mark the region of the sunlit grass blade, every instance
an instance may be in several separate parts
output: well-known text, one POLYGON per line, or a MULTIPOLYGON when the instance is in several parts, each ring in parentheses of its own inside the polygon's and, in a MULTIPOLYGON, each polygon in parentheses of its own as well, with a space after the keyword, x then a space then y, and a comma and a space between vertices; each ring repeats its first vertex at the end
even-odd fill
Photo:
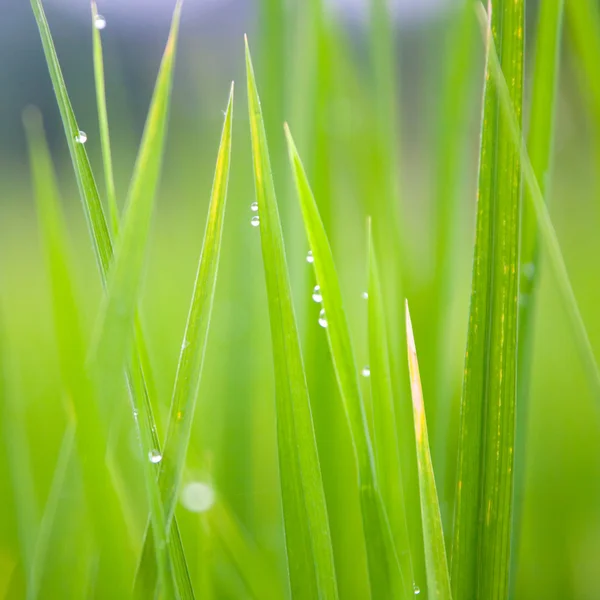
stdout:
POLYGON ((378 262, 371 235, 369 219, 369 247, 368 326, 370 382, 373 411, 373 432, 375 460, 383 498, 404 577, 407 592, 411 592, 414 579, 410 541, 407 526, 406 504, 403 489, 399 448, 396 426, 397 422, 388 351, 387 330, 383 304, 378 262))
POLYGON ((277 434, 288 564, 292 594, 294 598, 337 598, 337 587, 328 518, 314 431, 309 397, 292 299, 282 231, 272 176, 265 129, 248 45, 246 40, 246 61, 249 109, 255 182, 262 250, 270 315, 276 392, 277 434))
MULTIPOLYGON (((562 253, 557 235, 551 220, 535 170, 528 153, 527 145, 522 135, 517 114, 509 101, 510 94, 495 46, 490 43, 488 57, 492 77, 497 87, 502 112, 507 125, 513 146, 518 149, 523 171, 523 176, 527 191, 526 199, 535 212, 540 242, 546 253, 546 258, 553 272, 564 307, 571 324, 572 330, 582 362, 585 368, 590 390, 596 400, 600 401, 600 371, 570 279, 562 253)), ((487 23, 480 13, 483 26, 487 28, 487 23)))
POLYGON ((100 28, 98 24, 99 17, 95 0, 91 0, 91 6, 93 41, 93 57, 97 104, 104 171, 107 202, 110 221, 113 235, 117 234, 119 218, 114 179, 108 120, 106 103, 104 65, 100 28))
MULTIPOLYGON (((530 161, 540 185, 540 191, 545 199, 549 197, 555 124, 562 32, 564 0, 540 3, 536 34, 535 55, 527 147, 530 161)), ((518 368, 516 454, 519 459, 515 466, 515 509, 512 558, 513 570, 516 566, 520 535, 525 483, 530 377, 531 370, 535 313, 537 295, 536 291, 539 279, 538 234, 537 218, 529 196, 531 192, 525 188, 521 234, 521 276, 519 298, 518 368)), ((513 586, 516 579, 512 577, 513 586)))
POLYGON ((110 482, 104 459, 107 436, 101 420, 97 400, 91 381, 85 368, 85 347, 79 323, 80 313, 75 294, 68 256, 65 228, 63 222, 53 168, 43 133, 41 117, 33 107, 24 114, 24 122, 27 135, 39 222, 41 228, 51 285, 55 325, 58 344, 61 373, 67 396, 72 404, 68 409, 74 411, 77 425, 77 450, 81 461, 86 497, 94 515, 94 531, 102 553, 102 560, 106 566, 102 577, 110 577, 112 581, 103 580, 103 585, 107 585, 116 595, 123 594, 128 587, 127 572, 132 555, 124 524, 124 519, 118 499, 110 482))
POLYGON ((223 501, 218 500, 207 515, 211 533, 221 544, 238 570, 240 575, 254 600, 278 600, 284 597, 278 576, 273 567, 265 558, 260 549, 256 547, 230 509, 223 501))
MULTIPOLYGON (((103 404, 108 411, 119 394, 123 380, 122 374, 127 365, 134 340, 134 321, 143 272, 152 215, 161 166, 166 133, 176 47, 181 11, 181 2, 177 2, 174 13, 171 28, 158 75, 130 187, 121 230, 108 282, 107 293, 102 304, 97 326, 95 342, 91 351, 89 363, 102 396, 103 404)), ((171 555, 167 541, 167 523, 156 478, 156 469, 149 456, 160 452, 153 446, 155 439, 148 427, 141 426, 139 430, 145 455, 143 459, 144 471, 149 500, 159 578, 162 590, 167 596, 174 595, 173 567, 171 555)), ((134 396, 139 397, 143 392, 140 379, 134 376, 130 382, 134 388, 134 396)))
POLYGON ((368 427, 365 405, 362 396, 338 279, 329 242, 302 164, 287 125, 286 130, 291 163, 308 239, 313 254, 316 277, 322 295, 327 334, 339 388, 346 412, 356 454, 363 528, 367 550, 369 573, 372 595, 379 598, 390 597, 405 597, 406 586, 404 582, 410 575, 401 572, 377 477, 372 442, 368 427))
MULTIPOLYGON (((225 116, 216 165, 207 222, 194 290, 182 343, 169 417, 169 424, 160 466, 159 481, 167 528, 169 528, 174 515, 178 492, 192 430, 195 408, 198 396, 216 285, 223 230, 231 154, 233 107, 233 88, 232 84, 225 116)), ((151 576, 152 546, 155 542, 151 536, 146 536, 136 583, 137 595, 151 593, 153 581, 151 576)))
MULTIPOLYGON (((497 87, 490 75, 492 68, 487 62, 479 177, 476 233, 470 310, 460 422, 454 531, 451 572, 453 596, 458 600, 474 598, 505 598, 508 593, 512 516, 513 470, 516 398, 517 337, 521 172, 518 148, 514 148, 507 123, 501 118, 497 87)), ((502 47, 501 65, 510 84, 508 100, 520 119, 522 103, 523 65, 524 0, 506 1, 490 3, 492 36, 502 47)))
POLYGON ((430 452, 424 403, 419 370, 416 347, 409 310, 408 303, 406 301, 406 327, 408 359, 413 409, 418 468, 424 543, 427 577, 427 586, 428 598, 439 600, 451 600, 451 588, 439 504, 430 452))

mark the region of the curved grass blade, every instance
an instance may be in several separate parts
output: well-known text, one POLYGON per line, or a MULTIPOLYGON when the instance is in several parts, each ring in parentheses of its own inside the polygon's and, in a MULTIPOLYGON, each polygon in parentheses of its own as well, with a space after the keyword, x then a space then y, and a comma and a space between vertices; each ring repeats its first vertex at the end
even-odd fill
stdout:
POLYGON ((346 412, 356 455, 363 528, 367 550, 368 566, 372 594, 374 598, 406 597, 406 581, 410 576, 401 572, 377 477, 372 443, 368 427, 365 407, 360 390, 355 362, 338 279, 329 242, 302 164, 287 125, 285 126, 291 162, 309 243, 313 253, 316 278, 322 293, 329 344, 340 391, 346 412))
POLYGON ((116 236, 118 229, 119 218, 114 179, 106 101, 105 87, 104 66, 101 37, 100 29, 96 26, 98 15, 97 6, 95 0, 91 0, 91 5, 93 40, 93 52, 94 72, 99 123, 107 200, 109 216, 113 235, 116 236))
POLYGON ((428 598, 439 600, 451 600, 451 588, 439 504, 430 452, 424 403, 419 371, 415 340, 407 300, 406 303, 406 323, 407 349, 413 409, 417 457, 425 555, 427 575, 428 598))
MULTIPOLYGON (((167 529, 169 528, 174 516, 178 491, 183 470, 193 422, 195 407, 198 395, 216 285, 226 203, 227 188, 230 166, 233 110, 233 87, 232 83, 219 149, 206 228, 198 268, 195 285, 182 345, 170 411, 169 426, 160 465, 159 482, 167 529)), ((136 592, 139 597, 147 597, 154 591, 154 580, 152 576, 153 537, 146 535, 144 546, 136 580, 136 592)))
MULTIPOLYGON (((122 381, 121 375, 134 342, 134 323, 146 252, 147 243, 162 160, 170 100, 175 51, 181 12, 181 1, 175 7, 171 28, 158 75, 135 167, 123 220, 123 225, 108 282, 107 292, 102 305, 98 322, 95 342, 90 354, 90 364, 102 395, 103 404, 108 407, 118 395, 122 381)), ((162 591, 169 597, 175 594, 172 559, 167 540, 167 522, 156 477, 154 464, 149 461, 149 454, 159 452, 153 445, 153 437, 147 427, 140 427, 140 434, 144 451, 143 464, 150 505, 150 517, 152 522, 159 579, 162 591)), ((137 386, 140 382, 136 377, 131 382, 136 397, 145 392, 137 386)))
MULTIPOLYGON (((40 225, 42 231, 51 283, 55 326, 58 344, 61 373, 68 397, 72 402, 77 424, 77 448, 81 461, 86 497, 94 515, 94 531, 102 552, 102 558, 110 572, 110 582, 103 578, 103 584, 115 595, 125 594, 128 587, 127 571, 130 554, 129 540, 122 534, 125 530, 124 519, 116 494, 110 483, 104 459, 106 448, 107 435, 99 414, 98 400, 84 364, 85 348, 79 324, 79 315, 69 263, 66 242, 66 237, 52 164, 43 134, 41 118, 36 109, 30 109, 23 115, 30 153, 31 166, 40 225)), ((103 576, 109 577, 108 570, 103 576)))
MULTIPOLYGON (((96 186, 84 146, 75 142, 76 135, 79 130, 69 99, 42 5, 40 0, 30 0, 39 30, 45 55, 63 123, 91 239, 98 262, 102 282, 105 286, 113 255, 113 247, 96 186)), ((134 410, 138 412, 140 417, 136 422, 143 445, 143 454, 147 454, 150 448, 160 449, 157 430, 152 408, 151 395, 153 391, 150 367, 139 317, 135 316, 136 348, 134 355, 134 364, 127 374, 130 392, 134 389, 140 390, 140 395, 131 394, 134 410), (151 445, 145 442, 151 438, 151 445)), ((177 525, 174 521, 173 534, 169 540, 179 590, 185 590, 186 597, 193 597, 193 593, 177 525)))
MULTIPOLYGON (((490 79, 492 68, 487 62, 479 177, 477 219, 470 312, 460 421, 454 535, 452 551, 452 591, 456 600, 479 598, 505 598, 508 593, 511 534, 516 393, 518 294, 521 173, 518 148, 514 148, 506 121, 501 119, 497 86, 494 79, 490 79)), ((493 4, 491 31, 502 49, 501 63, 510 84, 508 100, 520 120, 522 103, 524 0, 503 0, 493 4)))
POLYGON ((259 210, 261 241, 270 315, 276 390, 277 435, 288 565, 293 598, 337 598, 338 594, 328 518, 314 431, 310 403, 293 306, 281 226, 272 176, 265 130, 248 44, 246 39, 246 60, 248 95, 256 194, 259 210))
MULTIPOLYGON (((519 458, 515 466, 515 509, 512 558, 513 574, 516 568, 520 537, 525 479, 529 403, 528 398, 529 394, 535 314, 539 266, 539 250, 537 218, 529 197, 532 192, 525 188, 521 235, 521 276, 519 298, 518 368, 516 454, 519 458)), ((541 184, 541 194, 548 199, 555 125, 555 113, 559 72, 564 0, 540 3, 538 20, 528 138, 527 143, 529 158, 537 179, 541 184)))
MULTIPOLYGON (((500 63, 495 46, 490 43, 488 56, 492 76, 496 84, 500 100, 500 107, 505 118, 513 146, 519 151, 527 193, 526 198, 535 211, 540 239, 545 249, 549 265, 553 272, 565 309, 570 320, 578 351, 586 371, 590 390, 596 400, 600 401, 600 370, 573 290, 556 232, 552 223, 535 171, 528 154, 527 147, 522 135, 517 116, 510 102, 510 93, 500 63)), ((480 14, 482 22, 487 31, 488 26, 484 16, 480 14)))
MULTIPOLYGON (((371 393, 373 409, 373 432, 375 457, 378 476, 381 483, 382 496, 389 516, 390 524, 406 585, 412 585, 414 578, 410 540, 407 525, 406 504, 403 490, 400 457, 396 425, 397 423, 388 350, 385 315, 384 311, 378 264, 372 238, 369 219, 369 274, 368 297, 368 328, 371 393)), ((407 592, 413 591, 408 587, 407 592)))

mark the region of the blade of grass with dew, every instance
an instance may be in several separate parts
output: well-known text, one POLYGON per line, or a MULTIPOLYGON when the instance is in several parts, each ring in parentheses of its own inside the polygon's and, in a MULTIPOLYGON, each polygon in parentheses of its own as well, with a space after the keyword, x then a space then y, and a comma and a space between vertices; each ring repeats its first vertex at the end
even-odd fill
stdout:
MULTIPOLYGON (((460 422, 452 565, 452 591, 456 600, 475 598, 504 599, 508 593, 512 515, 513 467, 516 403, 517 338, 521 172, 518 149, 514 148, 507 125, 500 115, 498 93, 489 62, 486 68, 475 243, 471 298, 460 422)), ((503 0, 488 4, 493 34, 489 36, 488 47, 497 39, 502 49, 501 64, 510 83, 509 100, 520 120, 522 102, 523 66, 524 0, 503 0)))
POLYGON ((433 600, 452 600, 451 587, 438 498, 430 451, 424 403, 419 370, 415 340, 407 300, 406 303, 406 327, 408 360, 414 420, 417 457, 424 543, 427 577, 427 597, 433 600))
POLYGON ((265 129, 248 44, 246 39, 246 60, 248 95, 256 194, 259 211, 261 241, 268 299, 275 370, 277 434, 288 565, 292 598, 337 598, 338 594, 330 532, 307 385, 292 300, 282 232, 272 176, 265 129))
MULTIPOLYGON (((159 482, 167 529, 174 517, 177 496, 191 434, 196 403, 198 395, 216 285, 222 237, 230 165, 233 109, 233 87, 232 83, 220 142, 207 221, 192 300, 182 344, 170 411, 168 430, 159 472, 159 482)), ((153 591, 153 583, 151 563, 153 556, 152 548, 154 541, 151 536, 146 535, 136 582, 136 588, 141 596, 153 591)))
POLYGON ((404 582, 409 593, 413 591, 414 574, 407 520, 406 506, 402 482, 401 465, 396 427, 397 423, 387 341, 387 328, 383 304, 378 264, 371 234, 369 219, 368 245, 369 265, 368 303, 368 336, 371 397, 373 408, 373 426, 374 450, 378 476, 381 483, 382 496, 389 518, 392 532, 404 577, 404 582))
MULTIPOLYGON (((531 192, 526 188, 523 208, 521 238, 521 276, 519 298, 519 316, 517 406, 516 455, 520 457, 515 466, 515 489, 514 496, 515 508, 511 573, 515 572, 519 546, 524 493, 527 446, 528 401, 530 382, 536 298, 539 271, 537 217, 528 197, 531 192)), ((541 3, 539 9, 527 147, 530 161, 537 179, 541 184, 541 193, 547 200, 549 190, 555 123, 556 94, 559 76, 564 0, 557 0, 552 2, 541 3)))
POLYGON ((286 133, 292 166, 306 230, 313 256, 316 278, 322 294, 327 334, 338 383, 346 412, 356 454, 359 482, 359 491, 371 589, 374 598, 405 597, 406 580, 411 575, 402 573, 395 548, 377 477, 372 443, 368 427, 365 407, 360 390, 355 362, 338 279, 330 246, 311 190, 306 175, 289 130, 286 124, 286 133))
MULTIPOLYGON (((586 373, 590 390, 594 398, 600 402, 600 371, 568 273, 558 238, 548 211, 534 168, 529 157, 526 143, 522 135, 518 118, 510 102, 510 93, 500 63, 495 46, 490 43, 489 50, 489 61, 492 76, 495 81, 500 100, 500 107, 507 124, 512 143, 519 151, 527 193, 525 197, 535 212, 539 238, 545 251, 549 266, 553 272, 564 307, 570 321, 577 348, 586 373)), ((483 26, 487 27, 484 16, 480 14, 483 26)))
POLYGON ((91 6, 93 41, 93 60, 99 125, 107 202, 109 215, 113 236, 117 236, 119 217, 114 180, 112 159, 106 101, 105 87, 104 66, 101 37, 101 29, 98 25, 100 19, 95 0, 91 0, 91 6))
POLYGON ((62 379, 71 402, 77 423, 77 449, 81 460, 85 494, 94 515, 94 531, 102 552, 102 559, 106 564, 102 585, 106 585, 104 592, 120 597, 128 588, 127 571, 131 564, 132 552, 127 537, 116 532, 125 532, 125 522, 117 496, 110 482, 104 459, 107 435, 101 419, 97 399, 85 368, 84 358, 84 342, 79 323, 79 313, 69 264, 65 228, 63 222, 52 163, 43 132, 41 117, 36 109, 30 108, 24 114, 24 123, 26 131, 40 227, 42 232, 52 291, 54 317, 62 379))
POLYGON ((223 547, 238 570, 252 597, 256 600, 278 600, 285 597, 278 580, 278 576, 271 564, 266 560, 260 549, 256 547, 230 509, 220 498, 207 514, 210 529, 223 547))
MULTIPOLYGON (((41 1, 31 0, 31 4, 40 34, 45 55, 60 112, 89 231, 100 272, 102 283, 106 285, 107 275, 113 258, 113 247, 98 192, 84 145, 76 142, 79 130, 71 105, 41 1)), ((139 412, 139 420, 135 421, 140 431, 140 440, 151 438, 152 443, 143 447, 143 454, 147 454, 150 448, 160 449, 159 440, 152 408, 150 383, 151 379, 149 364, 139 317, 136 317, 135 327, 136 353, 134 364, 128 375, 130 391, 134 388, 144 391, 142 397, 132 396, 135 411, 139 412), (150 432, 142 436, 141 432, 144 427, 150 432)), ((173 541, 172 552, 177 573, 181 574, 179 581, 179 589, 186 588, 191 594, 191 586, 176 522, 173 527, 177 535, 173 541)), ((180 5, 178 2, 175 15, 179 15, 180 5)))
MULTIPOLYGON (((140 290, 154 204, 162 162, 162 157, 166 133, 176 47, 181 11, 181 2, 177 2, 167 43, 163 56, 135 166, 117 247, 97 325, 96 336, 89 358, 89 363, 102 394, 103 404, 108 408, 119 392, 122 382, 122 373, 130 352, 133 348, 136 310, 140 290)), ((169 597, 175 594, 174 567, 168 537, 167 523, 155 472, 156 466, 151 460, 153 454, 160 460, 159 450, 153 445, 155 440, 150 428, 142 426, 139 430, 144 451, 143 467, 149 500, 158 574, 162 591, 169 597)), ((131 382, 135 398, 144 393, 139 379, 134 377, 131 382)), ((189 582, 185 581, 183 586, 191 594, 189 582)), ((176 561, 181 555, 175 554, 176 561)))

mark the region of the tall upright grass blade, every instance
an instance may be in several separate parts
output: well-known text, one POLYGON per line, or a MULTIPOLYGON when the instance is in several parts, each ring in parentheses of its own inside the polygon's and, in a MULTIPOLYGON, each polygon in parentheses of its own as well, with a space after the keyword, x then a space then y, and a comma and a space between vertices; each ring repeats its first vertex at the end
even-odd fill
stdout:
MULTIPOLYGON (((479 176, 476 236, 463 394, 461 403, 454 533, 452 552, 452 591, 456 600, 475 598, 504 599, 508 593, 512 512, 513 472, 516 402, 517 338, 521 172, 518 150, 511 141, 508 124, 501 118, 496 80, 490 79, 492 68, 487 60, 479 176)), ((505 0, 488 4, 493 38, 502 50, 501 65, 510 84, 508 100, 519 120, 521 115, 523 76, 524 0, 505 0)))
MULTIPOLYGON (((181 11, 181 1, 176 4, 168 40, 166 45, 135 166, 123 220, 123 224, 110 273, 107 290, 98 319, 95 343, 90 354, 90 364, 102 393, 103 402, 108 409, 118 395, 122 384, 122 375, 134 343, 134 321, 141 284, 155 196, 159 178, 166 132, 176 47, 181 11)), ((150 504, 150 517, 152 522, 159 579, 162 590, 168 596, 175 594, 172 560, 167 539, 167 522, 156 477, 155 466, 150 460, 150 455, 160 453, 153 445, 154 439, 148 427, 139 427, 145 455, 143 461, 145 478, 150 504)), ((135 378, 131 381, 136 398, 144 393, 139 380, 135 378)))
POLYGON ((130 558, 129 540, 122 534, 125 530, 124 519, 118 499, 110 482, 104 459, 107 436, 103 426, 96 395, 85 367, 85 346, 79 324, 79 309, 76 301, 66 245, 66 237, 51 160, 43 133, 41 118, 36 109, 29 109, 24 115, 37 207, 51 282, 55 326, 58 344, 61 373, 67 395, 72 403, 77 425, 77 448, 81 461, 86 496, 94 517, 94 531, 102 553, 101 561, 106 564, 102 577, 102 585, 118 597, 127 589, 127 569, 130 558))
POLYGON ((98 18, 97 6, 95 0, 91 0, 91 8, 93 40, 93 57, 97 104, 104 171, 108 211, 113 235, 116 236, 118 230, 119 216, 114 179, 108 120, 106 103, 104 65, 100 29, 96 26, 98 18))
POLYGON ((337 587, 328 518, 314 431, 310 403, 293 306, 281 226, 272 176, 265 129, 248 45, 246 39, 246 57, 248 96, 256 193, 260 223, 261 242, 270 314, 276 391, 277 435, 288 565, 293 598, 338 598, 337 587))
POLYGON ((377 476, 372 442, 368 426, 365 405, 361 394, 355 362, 338 279, 330 246, 311 190, 306 175, 289 130, 286 126, 290 158, 309 242, 314 258, 314 268, 323 299, 324 315, 330 348, 340 391, 346 412, 356 455, 363 528, 367 550, 370 583, 373 597, 406 597, 406 580, 411 575, 402 573, 394 545, 389 522, 385 509, 377 476))
MULTIPOLYGON (((174 516, 178 492, 192 429, 195 408, 198 396, 216 285, 221 246, 230 166, 233 110, 233 88, 232 84, 220 142, 207 221, 192 300, 182 344, 170 411, 168 430, 160 464, 159 479, 160 490, 165 513, 165 522, 168 532, 174 516)), ((152 536, 146 535, 136 582, 138 597, 153 592, 152 563, 153 558, 152 546, 155 542, 152 536)))
MULTIPOLYGON (((518 368, 516 454, 519 458, 515 466, 515 515, 514 519, 512 572, 515 571, 520 536, 526 464, 529 394, 535 312, 539 269, 538 232, 537 219, 530 197, 531 193, 527 187, 524 192, 523 217, 521 233, 521 276, 519 298, 518 368)), ((564 1, 557 0, 540 4, 537 26, 529 127, 527 143, 529 158, 540 186, 540 191, 547 201, 549 194, 557 96, 564 1)))
POLYGON ((407 525, 406 505, 402 481, 400 454, 396 426, 397 422, 388 350, 387 328, 384 310, 378 263, 371 235, 369 219, 369 249, 368 322, 369 361, 371 392, 371 398, 373 409, 373 431, 375 460, 383 499, 389 518, 391 528, 408 593, 412 591, 411 587, 414 577, 410 540, 407 525))
MULTIPOLYGON (((510 94, 500 63, 495 46, 490 43, 488 56, 491 73, 497 86, 501 109, 508 128, 513 146, 519 150, 527 192, 526 198, 536 214, 539 237, 546 253, 548 263, 553 272, 564 307, 571 324, 578 351, 586 373, 590 390, 596 400, 600 402, 600 371, 570 279, 562 253, 556 232, 552 223, 535 171, 528 154, 526 143, 522 135, 517 116, 509 100, 510 94)), ((488 26, 480 14, 484 27, 488 26)))
POLYGON ((415 432, 423 531, 427 576, 428 598, 439 600, 451 600, 451 588, 439 504, 430 452, 425 411, 415 340, 409 311, 408 302, 406 302, 406 323, 407 349, 410 379, 415 432))

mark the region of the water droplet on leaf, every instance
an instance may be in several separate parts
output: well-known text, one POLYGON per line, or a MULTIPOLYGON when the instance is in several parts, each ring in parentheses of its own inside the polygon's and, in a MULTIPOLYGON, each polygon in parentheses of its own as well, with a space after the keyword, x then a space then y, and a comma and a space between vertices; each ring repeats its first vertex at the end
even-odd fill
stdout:
POLYGON ((321 309, 319 316, 318 322, 321 327, 326 328, 327 328, 328 324, 327 320, 326 319, 325 309, 321 309))
POLYGON ((312 298, 314 302, 321 303, 322 301, 322 296, 319 285, 315 285, 314 290, 313 288, 312 298))
POLYGON ((252 217, 250 222, 253 227, 258 227, 260 223, 260 219, 258 215, 256 215, 252 217))
POLYGON ((313 263, 314 261, 314 259, 313 254, 311 250, 309 250, 307 255, 306 260, 309 263, 313 263))
POLYGON ((106 18, 99 14, 95 16, 94 23, 94 27, 99 30, 103 30, 106 26, 106 18))
POLYGON ((149 461, 155 464, 159 463, 162 459, 162 454, 157 450, 154 449, 149 452, 149 461))
POLYGON ((75 141, 80 144, 84 144, 87 140, 87 134, 83 131, 80 130, 76 136, 75 137, 75 141))

